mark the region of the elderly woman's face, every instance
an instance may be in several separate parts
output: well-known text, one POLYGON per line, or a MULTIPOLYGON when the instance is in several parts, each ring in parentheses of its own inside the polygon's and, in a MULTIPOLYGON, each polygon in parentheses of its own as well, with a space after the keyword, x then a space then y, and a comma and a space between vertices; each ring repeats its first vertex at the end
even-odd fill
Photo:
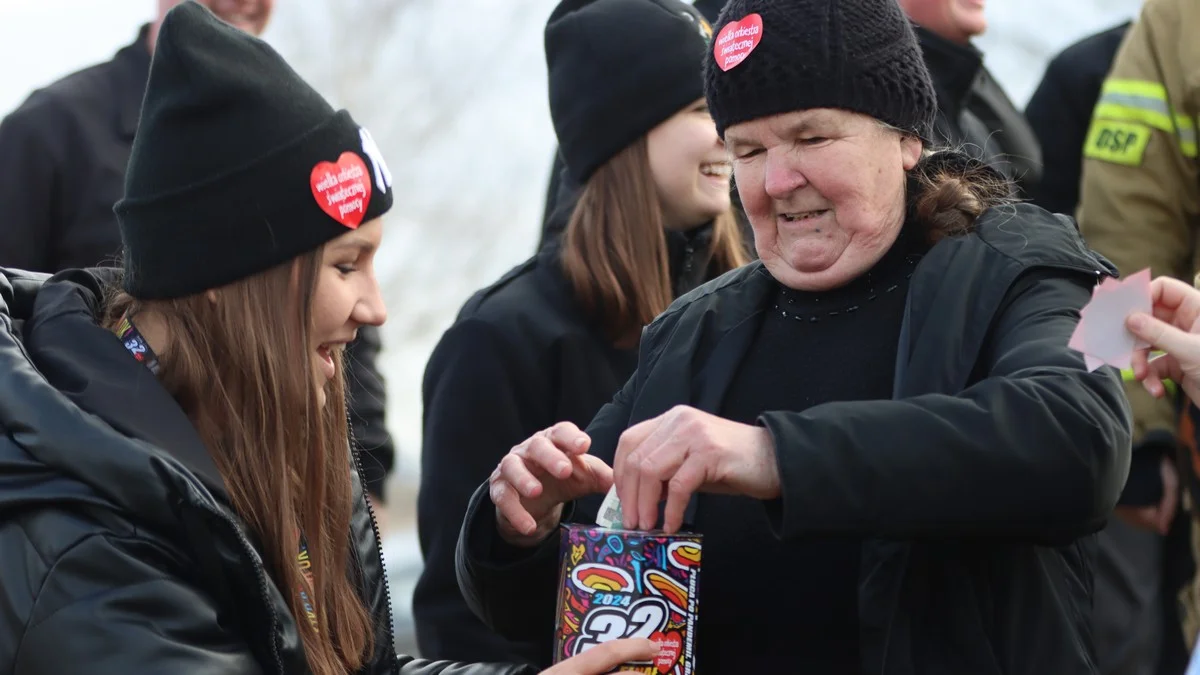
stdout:
POLYGON ((734 166, 734 175, 742 203, 753 227, 757 252, 770 273, 784 285, 801 290, 825 290, 841 286, 865 272, 879 260, 896 239, 905 215, 905 172, 915 166, 921 156, 921 140, 884 127, 868 116, 836 109, 814 109, 781 114, 730 126, 724 138, 734 166))

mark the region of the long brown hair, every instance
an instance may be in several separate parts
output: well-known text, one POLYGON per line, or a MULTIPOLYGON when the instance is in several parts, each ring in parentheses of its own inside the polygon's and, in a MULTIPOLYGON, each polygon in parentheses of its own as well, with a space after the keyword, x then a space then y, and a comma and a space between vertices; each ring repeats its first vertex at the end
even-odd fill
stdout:
POLYGON ((116 290, 107 302, 106 322, 111 328, 124 314, 151 311, 166 325, 167 343, 160 353, 160 380, 187 413, 214 460, 236 511, 261 542, 267 563, 295 617, 310 668, 315 675, 341 675, 359 670, 372 646, 374 631, 365 607, 349 575, 352 490, 343 368, 339 364, 336 377, 328 383, 326 404, 320 408, 310 354, 312 308, 322 253, 321 248, 290 262, 216 290, 216 303, 203 294, 169 300, 140 301, 116 290), (312 565, 311 586, 299 568, 297 557, 301 534, 305 540, 312 565), (318 626, 310 624, 299 590, 303 588, 310 595, 318 626))
MULTIPOLYGON (((670 271, 663 211, 650 167, 647 139, 643 136, 597 169, 584 186, 565 230, 562 257, 564 272, 585 312, 600 325, 608 338, 619 346, 628 347, 637 343, 641 328, 665 310, 674 299, 670 271)), ((711 243, 711 266, 720 274, 747 263, 748 255, 731 208, 714 219, 711 243)))

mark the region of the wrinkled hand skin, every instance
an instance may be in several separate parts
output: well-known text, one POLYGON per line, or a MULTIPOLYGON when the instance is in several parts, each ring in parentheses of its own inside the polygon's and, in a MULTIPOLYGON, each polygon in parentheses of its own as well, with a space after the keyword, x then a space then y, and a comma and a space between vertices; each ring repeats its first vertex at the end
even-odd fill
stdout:
POLYGON ((677 406, 665 413, 629 428, 621 436, 614 459, 613 476, 623 508, 624 528, 650 530, 656 526, 659 502, 666 496, 663 530, 668 533, 678 532, 687 504, 696 491, 743 495, 763 500, 780 497, 780 480, 773 441, 766 429, 731 421, 688 406, 677 406))

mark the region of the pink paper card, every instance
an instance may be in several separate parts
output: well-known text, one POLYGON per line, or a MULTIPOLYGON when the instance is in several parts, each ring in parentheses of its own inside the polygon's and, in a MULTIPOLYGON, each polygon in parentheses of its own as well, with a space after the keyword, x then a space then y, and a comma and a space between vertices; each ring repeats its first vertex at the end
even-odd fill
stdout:
POLYGON ((1136 312, 1151 313, 1150 269, 1146 268, 1120 281, 1108 277, 1093 289, 1093 298, 1080 312, 1081 318, 1068 344, 1070 348, 1083 353, 1089 372, 1105 364, 1121 369, 1129 368, 1134 351, 1150 346, 1129 332, 1125 326, 1126 318, 1136 312))

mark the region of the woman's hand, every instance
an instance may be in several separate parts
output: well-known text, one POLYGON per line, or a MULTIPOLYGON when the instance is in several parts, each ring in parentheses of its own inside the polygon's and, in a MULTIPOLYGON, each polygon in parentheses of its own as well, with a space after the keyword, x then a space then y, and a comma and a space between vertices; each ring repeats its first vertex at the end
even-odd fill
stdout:
POLYGON ((536 434, 512 449, 502 460, 489 479, 489 494, 497 510, 496 516, 500 535, 511 544, 519 546, 536 546, 558 527, 564 503, 589 494, 606 492, 612 486, 612 471, 602 460, 587 454, 591 439, 573 423, 563 422, 536 434))
POLYGON ((733 422, 686 406, 677 406, 662 415, 629 428, 621 435, 614 461, 614 479, 621 502, 625 528, 650 530, 656 525, 659 501, 663 498, 665 484, 666 502, 663 529, 669 533, 677 531, 681 525, 686 507, 693 493, 700 491, 744 495, 763 500, 778 498, 781 489, 773 441, 765 428, 733 422))
POLYGON ((653 642, 645 639, 620 639, 599 644, 576 656, 566 660, 541 673, 541 675, 603 675, 611 672, 623 663, 651 661, 659 652, 658 646, 653 642))
POLYGON ((1159 277, 1151 282, 1153 316, 1140 313, 1131 315, 1126 322, 1128 329, 1136 336, 1150 343, 1152 349, 1162 350, 1166 354, 1150 361, 1146 349, 1134 352, 1132 363, 1135 376, 1152 395, 1160 397, 1165 394, 1164 379, 1171 379, 1181 386, 1192 402, 1200 405, 1200 334, 1200 291, 1175 278, 1159 277))

